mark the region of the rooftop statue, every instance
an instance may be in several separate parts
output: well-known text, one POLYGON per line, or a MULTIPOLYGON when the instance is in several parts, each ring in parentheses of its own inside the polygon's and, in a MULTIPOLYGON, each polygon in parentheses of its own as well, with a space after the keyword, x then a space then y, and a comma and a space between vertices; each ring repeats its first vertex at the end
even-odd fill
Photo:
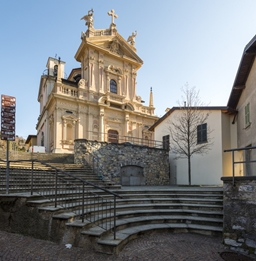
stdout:
POLYGON ((93 17, 93 13, 94 13, 93 9, 92 9, 88 11, 88 14, 81 18, 81 20, 85 20, 86 21, 85 25, 87 25, 89 29, 90 28, 93 28, 93 20, 94 22, 93 17))
POLYGON ((128 37, 127 42, 131 44, 133 47, 135 44, 135 38, 137 35, 137 31, 133 32, 132 31, 132 35, 128 37))

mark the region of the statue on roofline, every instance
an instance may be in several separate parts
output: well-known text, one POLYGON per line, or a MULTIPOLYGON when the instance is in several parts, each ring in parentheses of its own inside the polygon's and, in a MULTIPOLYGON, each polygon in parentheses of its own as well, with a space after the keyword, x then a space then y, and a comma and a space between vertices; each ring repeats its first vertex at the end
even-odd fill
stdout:
POLYGON ((94 13, 93 9, 92 9, 88 11, 88 14, 81 18, 81 20, 85 20, 87 22, 84 24, 88 26, 88 30, 90 28, 93 28, 93 20, 94 22, 93 17, 93 13, 94 13))
POLYGON ((137 35, 137 31, 133 32, 132 31, 132 35, 128 37, 127 42, 131 44, 133 47, 135 44, 135 38, 137 35))

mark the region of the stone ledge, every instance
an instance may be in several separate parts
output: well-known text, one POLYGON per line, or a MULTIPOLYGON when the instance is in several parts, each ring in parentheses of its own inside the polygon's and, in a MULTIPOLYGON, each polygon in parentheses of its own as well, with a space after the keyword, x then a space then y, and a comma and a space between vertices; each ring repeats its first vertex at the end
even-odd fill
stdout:
MULTIPOLYGON (((235 178, 234 176, 235 181, 239 181, 239 180, 243 181, 248 180, 256 180, 256 176, 236 176, 235 178)), ((233 177, 221 177, 221 180, 227 182, 232 182, 233 180, 233 177)))

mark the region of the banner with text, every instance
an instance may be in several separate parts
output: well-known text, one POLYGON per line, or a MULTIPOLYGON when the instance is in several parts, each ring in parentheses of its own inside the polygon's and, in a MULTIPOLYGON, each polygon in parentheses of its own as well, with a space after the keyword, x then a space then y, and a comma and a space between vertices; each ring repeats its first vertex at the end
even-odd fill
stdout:
POLYGON ((15 123, 16 103, 16 98, 11 96, 3 95, 1 95, 1 139, 4 140, 9 140, 14 141, 15 139, 15 123))

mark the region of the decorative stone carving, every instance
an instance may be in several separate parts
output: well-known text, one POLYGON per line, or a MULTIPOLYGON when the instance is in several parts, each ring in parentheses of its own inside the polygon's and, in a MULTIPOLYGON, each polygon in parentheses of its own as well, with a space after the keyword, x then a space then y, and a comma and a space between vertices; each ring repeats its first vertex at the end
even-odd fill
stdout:
POLYGON ((110 50, 110 51, 119 55, 123 55, 123 51, 120 49, 120 45, 116 39, 112 40, 114 41, 111 41, 108 47, 110 50))
POLYGON ((86 81, 84 79, 80 79, 78 83, 78 87, 81 88, 83 88, 84 89, 86 85, 86 81))
POLYGON ((136 77, 137 75, 137 73, 135 69, 132 69, 132 73, 133 77, 136 77))
POLYGON ((122 69, 113 65, 109 65, 109 66, 105 68, 105 72, 111 73, 114 74, 119 75, 119 77, 122 77, 123 74, 122 69))
POLYGON ((136 96, 136 100, 141 103, 141 97, 140 96, 136 96))
POLYGON ((104 117, 104 109, 100 109, 100 116, 103 117, 104 117))

